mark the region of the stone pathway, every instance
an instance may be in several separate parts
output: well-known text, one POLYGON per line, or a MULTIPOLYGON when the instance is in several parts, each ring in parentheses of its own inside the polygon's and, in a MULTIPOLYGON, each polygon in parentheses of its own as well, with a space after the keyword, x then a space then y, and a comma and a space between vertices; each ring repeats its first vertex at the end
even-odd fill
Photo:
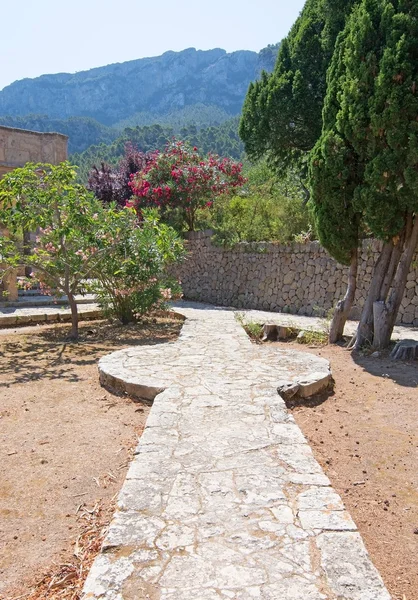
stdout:
MULTIPOLYGON (((53 298, 36 296, 31 298, 22 298, 12 306, 0 302, 0 327, 9 327, 27 325, 42 324, 46 322, 67 322, 71 320, 69 307, 64 304, 60 305, 54 304, 53 298)), ((299 315, 252 310, 227 309, 243 315, 244 320, 265 324, 266 322, 297 327, 299 329, 323 330, 325 323, 324 319, 299 315)), ((94 303, 92 296, 78 297, 79 311, 80 317, 86 319, 93 319, 102 317, 98 304, 94 303)), ((418 340, 418 328, 409 326, 395 326, 392 339, 396 340, 407 339, 418 340)), ((355 332, 358 323, 354 321, 347 321, 345 328, 346 335, 351 335, 355 332)))
MULTIPOLYGON (((20 294, 17 301, 0 301, 0 311, 4 310, 8 311, 16 309, 27 308, 39 308, 43 306, 50 306, 56 308, 59 306, 68 306, 68 300, 66 296, 59 298, 54 297, 31 292, 24 292, 20 294)), ((92 294, 85 294, 84 296, 76 295, 76 300, 77 304, 95 304, 95 296, 92 294)))
POLYGON ((324 359, 292 351, 252 345, 231 311, 185 303, 179 311, 187 317, 179 341, 167 344, 121 350, 101 359, 99 367, 103 382, 151 399, 157 394, 118 501, 118 508, 106 537, 101 554, 96 558, 85 585, 83 600, 253 600, 390 600, 389 595, 369 558, 355 525, 315 459, 305 439, 276 390, 279 381, 324 385, 329 377, 329 363, 324 359))

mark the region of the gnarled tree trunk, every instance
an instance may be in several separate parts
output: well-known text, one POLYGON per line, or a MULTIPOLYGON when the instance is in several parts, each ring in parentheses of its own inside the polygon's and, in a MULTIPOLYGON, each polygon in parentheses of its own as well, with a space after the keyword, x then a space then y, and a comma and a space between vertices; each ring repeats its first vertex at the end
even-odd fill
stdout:
POLYGON ((369 290, 357 330, 348 347, 358 350, 366 343, 372 343, 373 339, 373 306, 380 298, 391 261, 394 245, 392 240, 384 245, 375 266, 369 290))
POLYGON ((378 350, 386 348, 389 344, 398 313, 404 294, 408 275, 414 254, 418 244, 418 216, 413 217, 410 213, 407 221, 406 232, 403 252, 398 262, 389 297, 380 300, 374 303, 373 307, 374 321, 374 332, 373 347, 378 350))
POLYGON ((349 270, 347 291, 345 297, 337 303, 334 313, 330 328, 329 337, 329 343, 336 343, 342 338, 344 330, 345 324, 349 316, 354 300, 357 287, 358 259, 358 248, 352 249, 350 266, 349 270))
POLYGON ((389 345, 396 319, 404 294, 408 275, 413 257, 418 244, 418 217, 410 213, 406 215, 404 228, 399 237, 384 244, 380 255, 376 263, 368 295, 362 313, 357 331, 350 344, 350 348, 359 349, 368 342, 374 349, 384 349, 389 345))

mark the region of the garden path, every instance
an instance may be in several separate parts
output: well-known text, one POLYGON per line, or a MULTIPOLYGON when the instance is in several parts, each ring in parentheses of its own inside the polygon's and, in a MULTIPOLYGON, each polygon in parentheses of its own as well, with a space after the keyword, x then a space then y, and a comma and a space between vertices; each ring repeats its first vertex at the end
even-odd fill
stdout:
POLYGON ((99 369, 103 383, 155 401, 118 500, 118 509, 110 526, 100 555, 96 559, 85 584, 83 600, 221 600, 389 600, 389 595, 378 573, 372 564, 355 525, 312 453, 305 439, 276 390, 279 382, 299 383, 306 392, 328 384, 330 376, 328 360, 305 353, 252 344, 235 318, 233 311, 184 302, 178 310, 187 318, 178 341, 158 346, 131 348, 116 352, 100 360, 99 369))
MULTIPOLYGON (((31 298, 22 298, 12 306, 7 303, 0 303, 0 328, 25 325, 42 324, 46 322, 69 321, 71 317, 70 310, 64 301, 61 305, 56 305, 53 298, 36 296, 31 298)), ((244 316, 245 320, 260 323, 268 322, 283 325, 293 326, 301 330, 303 329, 322 330, 326 324, 323 318, 289 314, 285 313, 243 309, 233 309, 244 316)), ((84 319, 99 318, 101 314, 100 308, 91 295, 84 297, 78 297, 80 320, 84 319)), ((395 326, 392 337, 393 340, 409 339, 418 340, 418 327, 406 326, 395 326)), ((347 321, 345 328, 345 335, 353 335, 359 322, 353 321, 347 321)))

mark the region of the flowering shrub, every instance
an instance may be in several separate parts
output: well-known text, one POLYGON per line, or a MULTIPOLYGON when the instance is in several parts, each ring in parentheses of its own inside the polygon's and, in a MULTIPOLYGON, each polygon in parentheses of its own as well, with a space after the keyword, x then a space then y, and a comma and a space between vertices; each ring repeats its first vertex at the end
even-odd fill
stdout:
POLYGON ((130 184, 132 175, 145 168, 151 155, 139 151, 131 143, 127 143, 125 147, 125 152, 117 167, 112 167, 102 162, 99 169, 95 164, 89 174, 88 185, 88 189, 94 193, 105 205, 116 201, 118 206, 123 207, 132 195, 130 184))
MULTIPOLYGON (((162 308, 168 300, 179 293, 179 284, 167 277, 166 270, 168 265, 178 261, 183 257, 184 249, 181 241, 174 229, 165 224, 160 223, 156 211, 144 210, 142 222, 138 224, 132 223, 130 227, 126 227, 115 252, 105 260, 96 274, 96 294, 107 315, 117 317, 123 324, 136 320, 153 308, 162 308)), ((128 208, 129 213, 134 212, 128 208)))
POLYGON ((78 338, 78 313, 75 295, 93 287, 105 306, 113 307, 115 314, 125 321, 143 312, 163 298, 160 290, 169 287, 161 276, 165 265, 181 256, 182 247, 173 230, 146 218, 139 228, 136 212, 131 208, 117 209, 114 203, 106 207, 82 186, 75 183, 76 171, 67 162, 56 166, 44 164, 28 164, 7 174, 0 182, 0 222, 10 231, 8 236, 0 236, 0 277, 9 270, 22 266, 32 268, 32 280, 36 279, 45 293, 68 297, 72 316, 72 338, 78 338), (36 245, 22 243, 25 231, 37 231, 36 245))
POLYGON ((158 207, 163 211, 176 210, 180 212, 182 220, 190 231, 194 230, 196 213, 200 208, 211 207, 215 198, 228 192, 232 189, 242 186, 245 180, 241 173, 243 165, 226 158, 221 158, 211 155, 204 157, 200 155, 196 147, 192 148, 180 141, 174 141, 166 146, 164 152, 155 152, 144 169, 133 176, 130 186, 136 198, 132 203, 139 212, 145 207, 158 207))

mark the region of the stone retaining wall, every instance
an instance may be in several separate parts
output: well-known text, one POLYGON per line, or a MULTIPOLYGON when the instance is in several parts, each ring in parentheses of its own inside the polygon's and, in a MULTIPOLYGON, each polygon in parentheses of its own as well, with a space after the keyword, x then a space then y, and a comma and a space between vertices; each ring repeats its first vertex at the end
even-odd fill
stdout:
MULTIPOLYGON (((330 257, 318 242, 303 244, 282 245, 274 243, 240 244, 232 250, 220 248, 212 245, 209 232, 196 232, 189 235, 187 243, 188 257, 176 271, 176 275, 181 279, 185 298, 220 305, 240 308, 279 311, 305 315, 325 315, 345 293, 347 281, 347 268, 340 265, 330 257)), ((351 318, 359 318, 370 282, 374 263, 381 244, 375 241, 364 241, 362 249, 359 270, 359 283, 351 318)), ((418 254, 414 259, 408 278, 407 287, 398 318, 398 323, 418 325, 418 254)))

